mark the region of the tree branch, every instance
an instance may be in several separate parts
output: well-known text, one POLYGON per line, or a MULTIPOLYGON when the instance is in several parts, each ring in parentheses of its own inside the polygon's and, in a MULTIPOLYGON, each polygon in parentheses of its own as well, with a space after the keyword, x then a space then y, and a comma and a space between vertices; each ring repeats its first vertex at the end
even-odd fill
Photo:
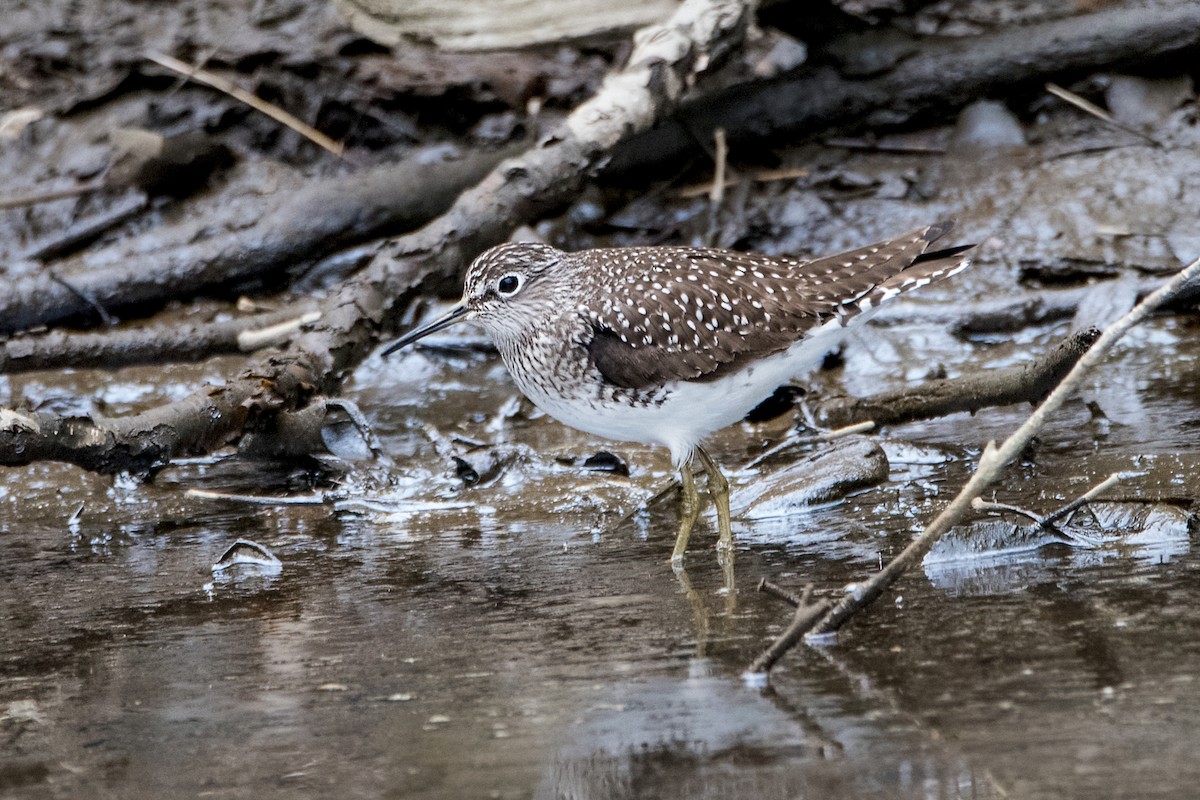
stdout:
POLYGON ((1037 403, 1052 390, 1102 334, 1095 327, 1074 333, 1049 352, 1028 363, 1002 369, 984 370, 950 379, 931 380, 916 386, 881 393, 864 398, 834 397, 824 400, 813 409, 815 419, 825 427, 838 428, 869 419, 879 425, 891 425, 966 411, 973 413, 982 408, 1026 402, 1037 403))
POLYGON ((1200 46, 1200 3, 1181 2, 1148 10, 1136 7, 1120 7, 1028 26, 1016 26, 979 36, 918 42, 887 73, 865 79, 848 79, 827 68, 801 71, 776 80, 737 85, 687 102, 673 119, 629 141, 615 153, 609 171, 613 175, 634 174, 705 154, 698 143, 710 141, 712 129, 724 128, 732 149, 763 139, 803 139, 839 126, 849 129, 904 125, 919 120, 928 125, 931 117, 944 117, 970 102, 1002 89, 1028 84, 1040 86, 1050 79, 1149 60, 1200 46))
POLYGON ((53 276, 44 272, 14 279, 0 295, 0 336, 92 314, 96 304, 110 312, 137 305, 183 299, 208 289, 253 281, 280 282, 288 269, 312 261, 350 245, 416 228, 445 211, 464 188, 473 184, 494 167, 501 154, 486 153, 451 162, 426 165, 415 160, 382 166, 368 171, 316 181, 280 199, 272 209, 265 201, 260 217, 247 226, 245 206, 233 205, 199 221, 191 219, 169 228, 154 228, 154 241, 170 243, 147 251, 143 239, 137 238, 72 258, 57 267, 53 276))
POLYGON ((212 322, 164 322, 99 333, 78 333, 54 331, 36 335, 23 335, 0 341, 0 374, 63 368, 94 368, 113 369, 132 365, 203 360, 215 355, 247 352, 282 343, 299 329, 298 323, 315 307, 310 303, 291 306, 275 311, 212 322), (278 335, 246 342, 246 334, 270 332, 276 325, 297 322, 294 330, 288 336, 278 335))

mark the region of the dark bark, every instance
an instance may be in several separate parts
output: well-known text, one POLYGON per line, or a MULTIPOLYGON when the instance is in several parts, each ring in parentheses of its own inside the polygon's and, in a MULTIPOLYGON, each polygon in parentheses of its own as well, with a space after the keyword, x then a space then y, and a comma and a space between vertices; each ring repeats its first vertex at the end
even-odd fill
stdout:
POLYGON ((918 386, 885 392, 863 398, 835 397, 823 401, 812 410, 818 422, 834 429, 858 422, 873 421, 879 426, 896 424, 966 411, 973 413, 986 407, 1039 402, 1056 386, 1101 334, 1096 328, 1088 328, 1069 337, 1051 351, 1028 363, 1008 368, 982 371, 954 378, 927 381, 918 386))
POLYGON ((55 331, 37 335, 23 335, 0 341, 0 374, 62 368, 94 368, 113 369, 130 365, 203 360, 215 355, 248 352, 238 343, 241 334, 296 319, 312 308, 312 304, 214 322, 163 322, 101 333, 78 333, 55 331))
MULTIPOLYGON (((239 382, 225 388, 214 388, 194 394, 182 401, 126 418, 86 418, 64 417, 49 413, 0 411, 0 463, 17 464, 41 460, 69 461, 98 472, 144 471, 167 460, 171 456, 205 453, 223 444, 231 434, 243 430, 255 398, 250 382, 239 382)), ((264 383, 257 389, 264 399, 269 397, 264 383)))
POLYGON ((668 167, 687 157, 706 157, 701 145, 712 140, 711 130, 722 127, 735 154, 739 145, 764 140, 797 140, 835 129, 848 130, 914 124, 928 125, 977 99, 1055 80, 1066 80, 1093 70, 1121 68, 1200 47, 1200 3, 1179 2, 1150 8, 1119 8, 967 38, 914 43, 915 52, 881 75, 862 79, 844 77, 831 68, 808 70, 769 81, 734 86, 687 102, 671 120, 623 144, 616 152, 607 172, 614 176, 643 173, 648 169, 668 167))
POLYGON ((811 602, 812 586, 806 587, 803 594, 797 597, 764 579, 759 583, 759 591, 770 594, 795 607, 793 618, 786 630, 753 661, 747 671, 752 674, 767 673, 780 658, 799 642, 818 620, 822 618, 833 606, 832 601, 811 602))
MULTIPOLYGON (((245 219, 205 219, 196 230, 196 242, 148 252, 137 238, 55 265, 55 278, 46 273, 15 279, 0 297, 0 335, 90 314, 96 304, 110 312, 136 305, 182 299, 210 289, 233 286, 253 280, 279 282, 290 269, 349 246, 415 228, 445 211, 463 189, 477 182, 501 157, 491 153, 434 165, 405 162, 326 180, 316 181, 264 211, 262 218, 247 226, 245 219)), ((169 240, 169 233, 158 227, 152 235, 169 240)))

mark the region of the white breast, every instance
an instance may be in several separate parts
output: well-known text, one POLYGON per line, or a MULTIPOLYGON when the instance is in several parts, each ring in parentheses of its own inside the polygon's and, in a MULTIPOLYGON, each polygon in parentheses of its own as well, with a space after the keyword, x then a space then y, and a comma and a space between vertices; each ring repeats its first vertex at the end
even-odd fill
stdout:
POLYGON ((676 467, 690 458, 693 448, 710 434, 740 420, 782 384, 819 366, 826 353, 837 348, 848 329, 833 319, 785 351, 760 360, 741 370, 707 382, 676 381, 663 386, 661 402, 642 405, 603 402, 593 392, 566 397, 519 379, 517 371, 512 371, 520 389, 541 410, 564 424, 595 435, 611 439, 661 445, 669 449, 676 467))

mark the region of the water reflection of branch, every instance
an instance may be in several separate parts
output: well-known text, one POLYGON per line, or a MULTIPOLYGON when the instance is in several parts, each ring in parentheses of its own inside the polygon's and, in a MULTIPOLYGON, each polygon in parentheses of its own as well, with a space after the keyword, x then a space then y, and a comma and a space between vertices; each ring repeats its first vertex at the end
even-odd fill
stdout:
MULTIPOLYGON (((972 777, 976 774, 968 758, 954 747, 940 731, 919 715, 906 711, 894 691, 881 687, 866 674, 851 667, 842 659, 838 658, 830 648, 811 648, 830 665, 834 670, 845 678, 853 693, 865 700, 868 706, 875 709, 888 708, 896 715, 904 717, 913 728, 923 733, 929 745, 949 758, 962 762, 972 777)), ((989 769, 983 768, 979 773, 1000 798, 1010 797, 1008 790, 1003 787, 989 769)))
POLYGON ((824 760, 832 760, 842 758, 848 748, 833 733, 829 731, 805 708, 793 702, 791 698, 771 686, 766 686, 760 694, 790 718, 799 726, 815 755, 824 760))
POLYGON ((801 596, 797 597, 764 579, 759 583, 759 590, 782 600, 795 608, 793 619, 789 626, 750 666, 749 672, 755 674, 769 672, 772 666, 806 634, 833 606, 833 601, 811 602, 813 588, 811 584, 805 587, 801 596))
MULTIPOLYGON (((1077 389, 1089 372, 1103 360, 1118 340, 1133 327, 1177 295, 1200 275, 1199 257, 1106 329, 1029 418, 997 448, 994 442, 989 442, 980 457, 978 467, 965 486, 944 510, 895 558, 863 584, 854 586, 820 620, 814 620, 807 633, 818 635, 834 633, 857 613, 870 605, 912 566, 920 561, 940 538, 966 516, 972 505, 1042 429, 1050 415, 1056 412, 1077 389)), ((800 637, 791 626, 787 633, 798 642, 800 637)))

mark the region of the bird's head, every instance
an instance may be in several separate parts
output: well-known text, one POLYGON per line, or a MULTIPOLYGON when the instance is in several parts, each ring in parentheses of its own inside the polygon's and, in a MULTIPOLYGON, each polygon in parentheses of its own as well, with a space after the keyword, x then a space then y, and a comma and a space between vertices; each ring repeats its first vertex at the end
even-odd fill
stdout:
POLYGON ((556 270, 567 254, 548 245, 537 243, 510 243, 493 247, 476 258, 467 271, 462 299, 445 314, 433 321, 404 335, 383 352, 384 357, 427 335, 460 321, 473 319, 481 323, 498 345, 507 339, 514 338, 534 322, 551 314, 556 302, 555 282, 565 278, 556 270))

